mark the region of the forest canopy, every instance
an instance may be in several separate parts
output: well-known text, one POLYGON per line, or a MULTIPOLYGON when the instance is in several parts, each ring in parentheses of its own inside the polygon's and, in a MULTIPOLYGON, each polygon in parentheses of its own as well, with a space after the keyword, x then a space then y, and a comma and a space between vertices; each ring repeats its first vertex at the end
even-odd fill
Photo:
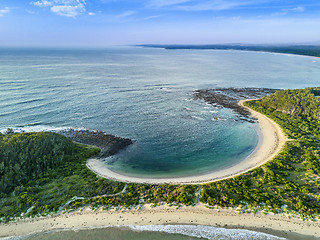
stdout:
POLYGON ((26 133, 14 133, 9 129, 6 135, 2 134, 0 136, 0 192, 8 193, 12 191, 15 187, 40 177, 50 170, 58 168, 61 164, 69 161, 72 156, 76 155, 81 151, 81 147, 62 135, 50 132, 26 133))
POLYGON ((320 97, 316 97, 320 95, 320 88, 306 88, 308 89, 284 90, 275 92, 275 93, 261 99, 261 101, 257 102, 258 106, 265 107, 263 108, 268 108, 287 114, 297 116, 301 116, 308 117, 316 119, 320 119, 320 97))

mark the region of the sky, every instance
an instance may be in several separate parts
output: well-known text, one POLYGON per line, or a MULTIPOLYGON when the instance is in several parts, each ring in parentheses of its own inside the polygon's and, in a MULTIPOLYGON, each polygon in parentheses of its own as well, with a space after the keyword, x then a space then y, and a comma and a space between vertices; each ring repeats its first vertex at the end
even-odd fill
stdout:
POLYGON ((320 0, 307 0, 303 1, 293 0, 0 0, 0 46, 97 46, 137 44, 223 44, 232 43, 255 44, 320 44, 320 0))

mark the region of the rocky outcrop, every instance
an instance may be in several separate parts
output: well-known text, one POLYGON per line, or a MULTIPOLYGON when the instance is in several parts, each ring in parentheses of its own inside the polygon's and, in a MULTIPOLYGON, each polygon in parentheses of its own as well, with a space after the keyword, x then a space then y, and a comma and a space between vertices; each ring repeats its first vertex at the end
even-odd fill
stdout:
POLYGON ((255 120, 250 117, 249 111, 239 105, 238 102, 245 99, 255 99, 263 97, 275 92, 278 89, 260 88, 216 88, 214 89, 196 90, 193 94, 194 98, 204 100, 204 101, 217 107, 222 107, 231 109, 240 115, 240 120, 252 122, 255 120))
POLYGON ((104 133, 106 132, 100 131, 81 130, 73 129, 69 129, 67 130, 63 130, 58 133, 61 134, 69 138, 73 141, 85 144, 97 146, 97 147, 101 148, 101 153, 100 151, 99 157, 103 158, 116 154, 121 150, 125 148, 133 143, 131 139, 125 138, 120 137, 109 134, 104 133))

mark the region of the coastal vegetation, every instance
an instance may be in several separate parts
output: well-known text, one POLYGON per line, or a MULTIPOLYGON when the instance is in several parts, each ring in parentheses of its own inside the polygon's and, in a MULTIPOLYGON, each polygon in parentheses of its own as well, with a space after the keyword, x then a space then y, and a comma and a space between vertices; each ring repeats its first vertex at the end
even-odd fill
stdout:
POLYGON ((99 153, 100 149, 75 143, 63 136, 52 133, 13 133, 9 130, 7 134, 0 135, 1 156, 0 163, 1 191, 0 196, 0 217, 3 222, 22 216, 37 216, 77 210, 85 207, 111 209, 138 207, 144 204, 149 203, 155 206, 164 202, 178 207, 182 205, 193 205, 201 202, 210 208, 217 206, 224 207, 239 207, 240 211, 253 211, 292 212, 311 218, 320 215, 320 134, 319 99, 320 88, 309 88, 300 90, 286 90, 278 91, 259 100, 247 101, 245 105, 269 117, 279 124, 289 139, 282 151, 275 158, 264 165, 239 176, 228 179, 201 185, 137 184, 132 183, 128 184, 105 179, 97 176, 85 167, 86 159, 99 153))
POLYGON ((116 192, 125 185, 104 179, 97 178, 97 176, 85 167, 86 159, 100 152, 99 148, 89 146, 75 143, 69 139, 59 134, 46 132, 32 133, 13 133, 9 130, 6 135, 0 134, 0 218, 5 221, 23 214, 28 213, 29 215, 42 214, 59 211, 59 208, 74 196, 88 197, 116 192))
POLYGON ((6 135, 0 135, 0 156, 1 160, 0 167, 0 192, 5 193, 11 193, 17 186, 24 185, 32 179, 40 178, 50 170, 59 168, 63 162, 67 162, 72 155, 76 155, 78 148, 73 147, 72 141, 58 134, 41 132, 37 133, 31 133, 13 134, 11 129, 8 129, 6 135))
MULTIPOLYGON (((92 156, 97 156, 100 152, 99 148, 73 142, 68 138, 59 134, 49 132, 29 133, 15 133, 9 128, 7 134, 0 134, 0 181, 1 185, 0 198, 0 222, 5 222, 20 217, 26 217, 53 214, 58 214, 67 210, 89 205, 93 208, 97 206, 113 207, 138 205, 145 202, 157 204, 164 201, 170 203, 174 202, 178 204, 191 205, 194 201, 198 186, 151 185, 129 184, 108 180, 97 176, 85 166, 87 159, 92 156)), ((110 143, 114 147, 114 140, 110 143)))
POLYGON ((312 215, 319 215, 320 211, 320 141, 319 98, 317 97, 320 88, 309 88, 300 90, 288 90, 278 91, 259 100, 245 102, 247 106, 257 111, 266 115, 280 125, 287 136, 290 139, 282 151, 271 161, 261 167, 234 178, 209 184, 205 184, 203 188, 201 201, 210 205, 230 206, 239 205, 245 203, 257 208, 262 207, 263 208, 267 207, 270 211, 276 212, 284 208, 296 211, 301 214, 312 215))

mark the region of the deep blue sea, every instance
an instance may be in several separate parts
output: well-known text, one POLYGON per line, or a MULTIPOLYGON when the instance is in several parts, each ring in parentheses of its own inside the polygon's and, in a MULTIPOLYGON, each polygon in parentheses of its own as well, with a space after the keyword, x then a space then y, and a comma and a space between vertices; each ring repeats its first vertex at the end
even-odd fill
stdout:
POLYGON ((125 151, 116 156, 116 161, 109 161, 108 167, 115 171, 134 176, 161 177, 184 176, 198 174, 221 169, 241 160, 250 154, 257 145, 258 137, 255 129, 257 125, 235 120, 235 114, 230 110, 216 108, 192 97, 192 91, 198 89, 224 87, 302 88, 320 85, 320 58, 291 55, 255 52, 208 50, 170 50, 134 47, 112 47, 101 49, 0 49, 0 129, 19 128, 30 131, 35 131, 67 127, 100 130, 120 136, 134 139, 135 143, 125 151))

